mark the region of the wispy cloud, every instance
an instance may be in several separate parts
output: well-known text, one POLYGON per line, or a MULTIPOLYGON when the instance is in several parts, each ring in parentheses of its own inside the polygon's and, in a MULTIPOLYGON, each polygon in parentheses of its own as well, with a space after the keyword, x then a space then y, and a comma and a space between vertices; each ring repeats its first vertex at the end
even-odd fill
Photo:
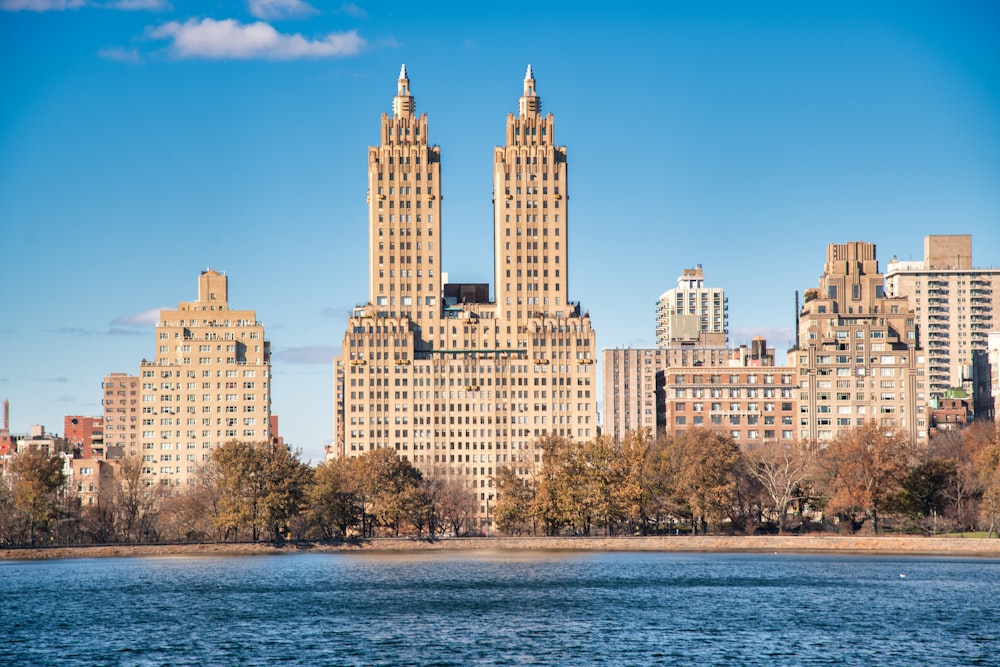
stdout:
POLYGON ((170 22, 149 30, 152 38, 172 40, 168 50, 177 58, 235 59, 250 59, 254 58, 280 60, 303 58, 343 57, 357 54, 367 43, 354 31, 333 33, 314 39, 308 39, 299 34, 282 34, 265 22, 243 24, 232 19, 217 21, 210 18, 191 19, 183 23, 170 22))
POLYGON ((170 3, 165 0, 18 0, 0 0, 0 10, 7 11, 26 11, 43 12, 72 10, 86 7, 104 9, 131 11, 158 11, 170 8, 170 3))
POLYGON ((353 311, 353 307, 345 306, 327 306, 320 311, 320 315, 324 317, 328 317, 345 320, 350 317, 350 316, 353 311))
POLYGON ((341 349, 337 346, 327 345, 308 345, 299 347, 292 347, 273 354, 274 358, 281 361, 297 364, 330 364, 341 349))
POLYGON ((120 62, 137 63, 141 61, 141 57, 137 49, 127 49, 119 47, 108 47, 99 50, 98 55, 103 58, 120 62))
POLYGON ((358 19, 367 19, 367 13, 360 7, 354 3, 350 2, 344 2, 341 6, 337 13, 343 13, 358 19))
POLYGON ((158 11, 170 9, 172 5, 166 0, 112 0, 105 2, 97 2, 91 3, 95 6, 111 9, 130 11, 158 11))
POLYGON ((64 326, 49 332, 61 335, 80 337, 88 337, 96 335, 126 336, 147 334, 144 329, 155 326, 159 318, 160 308, 154 308, 137 313, 119 316, 111 322, 108 329, 101 330, 64 326))
POLYGON ((68 378, 62 376, 51 378, 46 378, 44 382, 55 383, 64 383, 68 382, 68 378))
POLYGON ((265 20, 278 20, 292 17, 312 15, 319 12, 304 0, 248 0, 248 9, 254 17, 265 20))
POLYGON ((122 315, 114 319, 111 323, 111 327, 119 327, 123 326, 132 327, 145 327, 154 326, 159 320, 160 311, 167 308, 152 308, 134 314, 122 315))
POLYGON ((63 326, 50 332, 62 335, 67 335, 80 337, 84 337, 94 335, 97 331, 76 327, 63 326))
POLYGON ((7 11, 33 11, 37 12, 58 11, 64 11, 68 9, 76 9, 84 6, 87 4, 85 0, 0 0, 0 9, 7 11))

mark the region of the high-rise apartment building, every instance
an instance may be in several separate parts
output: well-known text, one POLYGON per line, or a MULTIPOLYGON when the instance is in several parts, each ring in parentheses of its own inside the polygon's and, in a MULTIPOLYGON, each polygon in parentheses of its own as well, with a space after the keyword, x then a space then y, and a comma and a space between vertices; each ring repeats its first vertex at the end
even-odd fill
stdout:
POLYGON ((405 64, 399 75, 392 116, 382 113, 380 145, 369 148, 368 160, 369 246, 369 303, 390 316, 432 320, 440 310, 441 284, 440 148, 428 143, 427 114, 417 117, 405 64))
POLYGON ((666 291, 658 298, 656 313, 656 343, 658 347, 668 347, 672 341, 696 341, 701 337, 713 344, 725 346, 728 334, 728 305, 723 289, 705 287, 703 270, 700 264, 690 269, 684 269, 677 281, 677 287, 666 291))
POLYGON ((518 115, 508 114, 506 124, 506 144, 494 149, 494 187, 495 291, 498 317, 521 328, 549 318, 578 317, 576 304, 570 303, 568 293, 567 156, 565 147, 555 144, 553 115, 543 116, 530 65, 524 80, 518 115))
POLYGON ((102 383, 104 416, 104 439, 107 458, 112 459, 138 455, 140 451, 139 434, 141 404, 140 389, 140 378, 136 375, 128 375, 124 373, 111 373, 105 377, 102 383))
POLYGON ((541 459, 535 443, 544 433, 585 440, 597 435, 594 335, 589 316, 570 298, 568 287, 567 161, 565 148, 555 144, 553 115, 543 116, 530 65, 517 114, 507 115, 506 143, 494 150, 494 224, 495 300, 488 299, 488 285, 443 283, 440 148, 429 144, 427 114, 417 116, 405 65, 400 73, 390 115, 382 114, 380 144, 369 149, 369 302, 352 312, 336 367, 335 407, 336 437, 330 456, 356 456, 376 448, 392 448, 426 473, 458 479, 478 495, 481 522, 487 522, 496 468, 509 466, 525 475, 541 459))
POLYGON ((825 268, 818 287, 806 291, 804 304, 799 317, 799 338, 797 346, 790 354, 790 363, 799 370, 799 439, 803 441, 828 441, 850 428, 874 420, 882 426, 903 432, 916 442, 927 439, 926 382, 922 367, 922 351, 918 350, 914 314, 905 297, 886 297, 883 276, 879 271, 874 243, 850 242, 828 246, 825 268))
MULTIPOLYGON (((153 361, 142 361, 139 374, 140 437, 143 472, 165 486, 184 486, 194 483, 199 467, 210 459, 212 450, 231 440, 270 441, 271 387, 270 349, 261 323, 257 321, 255 311, 230 309, 228 301, 228 277, 210 269, 200 273, 197 300, 179 303, 177 310, 162 310, 156 328, 156 352, 153 361)), ((111 423, 105 422, 106 434, 111 423)))
POLYGON ((616 348, 602 350, 603 432, 616 440, 621 441, 628 432, 646 429, 653 438, 664 435, 665 415, 662 410, 664 370, 668 365, 666 351, 658 348, 616 348))
POLYGON ((907 299, 909 306, 915 313, 919 342, 924 351, 925 360, 922 366, 926 374, 928 399, 940 399, 950 389, 965 389, 970 395, 974 394, 976 357, 986 354, 988 332, 1000 329, 1000 268, 978 269, 972 266, 972 235, 929 235, 924 238, 924 261, 899 261, 894 258, 888 264, 885 279, 887 296, 907 299))

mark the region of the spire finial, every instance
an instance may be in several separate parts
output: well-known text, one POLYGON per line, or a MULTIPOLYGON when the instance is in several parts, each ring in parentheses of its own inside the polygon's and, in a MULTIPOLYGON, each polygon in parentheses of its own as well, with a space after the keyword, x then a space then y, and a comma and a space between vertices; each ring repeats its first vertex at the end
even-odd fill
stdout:
POLYGON ((519 106, 519 112, 521 117, 540 114, 541 110, 541 104, 535 90, 535 81, 532 67, 529 63, 523 84, 523 95, 520 99, 519 106))
POLYGON ((408 74, 404 63, 401 67, 397 85, 397 94, 394 98, 393 103, 393 113, 395 117, 399 117, 414 114, 414 101, 410 92, 408 74))

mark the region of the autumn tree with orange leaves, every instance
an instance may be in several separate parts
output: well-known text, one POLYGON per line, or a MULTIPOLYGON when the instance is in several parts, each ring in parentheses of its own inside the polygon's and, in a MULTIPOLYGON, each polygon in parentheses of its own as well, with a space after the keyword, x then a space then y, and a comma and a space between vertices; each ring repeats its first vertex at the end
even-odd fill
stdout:
POLYGON ((878 535, 880 514, 901 488, 914 452, 912 444, 903 433, 885 430, 875 422, 869 422, 840 435, 820 452, 821 466, 828 499, 826 510, 849 516, 856 525, 859 514, 871 518, 874 533, 878 535))

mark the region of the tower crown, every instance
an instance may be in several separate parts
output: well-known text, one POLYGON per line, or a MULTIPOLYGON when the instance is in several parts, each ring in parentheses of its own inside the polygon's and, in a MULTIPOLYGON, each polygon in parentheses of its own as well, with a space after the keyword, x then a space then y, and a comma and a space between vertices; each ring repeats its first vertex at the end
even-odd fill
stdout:
POLYGON ((393 114, 395 118, 399 118, 403 116, 412 116, 415 112, 414 100, 410 92, 410 84, 405 64, 402 64, 397 84, 397 94, 393 100, 393 114))
POLYGON ((535 80, 533 74, 532 66, 529 63, 524 80, 523 94, 519 101, 519 114, 521 118, 531 115, 537 115, 541 114, 541 101, 535 91, 535 80))

